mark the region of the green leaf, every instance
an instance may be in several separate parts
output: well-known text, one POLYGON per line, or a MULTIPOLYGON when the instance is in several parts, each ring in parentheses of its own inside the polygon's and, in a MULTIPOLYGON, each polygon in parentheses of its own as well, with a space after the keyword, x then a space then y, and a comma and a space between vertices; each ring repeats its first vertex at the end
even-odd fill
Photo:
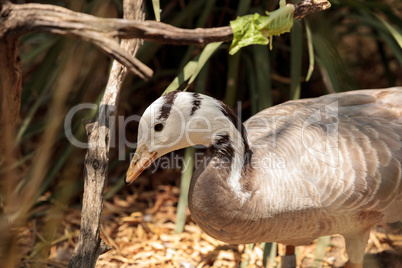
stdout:
POLYGON ((230 22, 230 25, 233 31, 233 41, 230 48, 230 55, 234 54, 243 47, 253 44, 267 45, 269 43, 272 50, 272 40, 273 36, 289 32, 293 25, 293 20, 294 6, 290 4, 285 5, 285 0, 280 0, 280 8, 272 12, 266 12, 267 16, 263 16, 259 14, 249 15, 239 17, 235 20, 230 22))
POLYGON ((194 147, 189 147, 185 149, 184 161, 184 165, 182 171, 180 190, 180 192, 177 209, 177 217, 176 222, 175 233, 182 233, 185 225, 186 219, 188 199, 188 194, 194 166, 194 155, 195 151, 194 147))
POLYGON ((205 65, 204 68, 202 68, 197 77, 198 77, 197 81, 195 83, 195 91, 204 94, 206 94, 207 88, 208 83, 209 65, 205 65))
POLYGON ((206 46, 200 55, 193 60, 188 62, 181 72, 172 82, 166 89, 163 94, 163 95, 170 92, 178 89, 183 83, 187 82, 187 87, 183 90, 186 90, 190 84, 194 81, 198 74, 212 55, 218 49, 222 42, 218 42, 214 43, 211 43, 206 46))
POLYGON ((321 266, 322 260, 324 259, 328 245, 330 244, 331 236, 325 236, 323 237, 319 237, 316 244, 316 249, 315 249, 313 266, 312 267, 316 268, 320 268, 321 266))
POLYGON ((291 99, 295 100, 300 98, 301 85, 300 78, 301 80, 302 57, 302 39, 301 26, 299 22, 294 24, 294 27, 291 34, 291 52, 290 69, 291 81, 290 88, 291 96, 290 94, 291 99))
POLYGON ((236 94, 238 86, 238 82, 239 72, 241 53, 235 55, 230 57, 228 62, 227 81, 226 85, 225 102, 229 107, 235 108, 236 100, 236 94))
POLYGON ((273 267, 274 261, 276 254, 277 249, 277 245, 275 242, 271 242, 269 243, 263 243, 263 267, 273 267))
POLYGON ((152 0, 152 3, 155 16, 156 21, 160 21, 160 1, 158 0, 152 0))
POLYGON ((391 34, 395 39, 401 48, 402 48, 402 34, 399 32, 386 21, 381 17, 377 15, 376 16, 385 26, 391 34))
POLYGON ((360 14, 352 17, 355 17, 362 21, 365 25, 366 24, 378 32, 378 36, 387 44, 397 60, 402 64, 402 55, 401 51, 402 43, 402 36, 399 29, 396 29, 392 26, 386 21, 377 15, 372 13, 366 12, 360 12, 360 14), (374 16, 378 16, 376 20, 374 16))
POLYGON ((357 88, 355 77, 351 73, 345 60, 342 56, 343 56, 337 47, 337 41, 332 33, 333 27, 329 23, 322 15, 317 14, 317 16, 311 17, 308 18, 311 27, 312 39, 315 53, 315 61, 322 77, 328 93, 333 93, 341 91, 352 90, 357 88))
POLYGON ((254 46, 252 49, 254 58, 254 65, 252 69, 255 74, 256 84, 257 88, 258 104, 258 110, 262 110, 271 106, 272 106, 272 95, 271 91, 272 87, 271 80, 271 72, 269 56, 269 52, 267 47, 258 46, 254 46))
POLYGON ((312 37, 310 26, 309 27, 308 21, 305 21, 305 25, 306 31, 307 42, 309 57, 309 66, 305 81, 307 82, 309 81, 314 70, 315 60, 314 55, 314 51, 312 37))
POLYGON ((243 60, 244 60, 244 67, 246 74, 245 76, 248 82, 247 84, 247 88, 250 92, 251 110, 251 114, 255 114, 260 111, 259 106, 258 90, 257 79, 254 69, 255 67, 254 62, 251 57, 246 55, 243 60))
MULTIPOLYGON (((251 260, 247 257, 243 259, 240 264, 240 268, 245 268, 249 267, 249 262, 251 260)), ((253 251, 253 250, 255 246, 255 244, 247 244, 246 246, 245 244, 244 251, 242 252, 246 253, 247 251, 248 250, 253 251)), ((246 254, 245 254, 246 256, 248 255, 246 254)))
POLYGON ((244 16, 249 9, 251 4, 251 0, 242 0, 241 2, 240 0, 237 8, 237 15, 240 16, 244 16))

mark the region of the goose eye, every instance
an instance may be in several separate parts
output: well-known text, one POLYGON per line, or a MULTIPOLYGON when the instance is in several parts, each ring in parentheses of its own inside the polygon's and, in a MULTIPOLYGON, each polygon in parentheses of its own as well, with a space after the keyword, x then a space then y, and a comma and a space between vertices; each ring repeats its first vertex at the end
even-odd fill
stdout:
POLYGON ((164 124, 159 123, 154 125, 154 130, 158 132, 162 131, 164 126, 162 125, 164 124))

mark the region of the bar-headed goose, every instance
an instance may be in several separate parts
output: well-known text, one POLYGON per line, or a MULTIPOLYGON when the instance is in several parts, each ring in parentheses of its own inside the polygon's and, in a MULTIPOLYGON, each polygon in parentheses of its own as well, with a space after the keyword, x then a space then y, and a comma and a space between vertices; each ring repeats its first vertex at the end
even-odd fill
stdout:
POLYGON ((158 99, 147 108, 140 121, 137 150, 126 175, 126 183, 130 183, 138 177, 142 171, 156 159, 169 152, 197 144, 207 146, 203 162, 199 164, 192 178, 189 195, 189 207, 193 218, 208 235, 228 243, 278 242, 290 245, 300 245, 308 243, 320 236, 340 234, 344 237, 350 266, 361 267, 370 230, 376 224, 402 220, 402 177, 401 173, 402 153, 402 87, 382 90, 365 90, 326 95, 318 98, 292 101, 264 110, 252 117, 243 124, 231 109, 223 103, 211 97, 196 93, 174 91, 158 99))

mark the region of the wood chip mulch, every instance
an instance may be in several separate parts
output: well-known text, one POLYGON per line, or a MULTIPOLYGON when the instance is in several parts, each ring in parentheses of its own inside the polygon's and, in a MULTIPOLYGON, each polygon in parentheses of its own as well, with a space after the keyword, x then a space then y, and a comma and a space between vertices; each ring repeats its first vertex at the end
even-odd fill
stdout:
MULTIPOLYGON (((118 195, 109 200, 105 201, 101 237, 112 249, 99 257, 96 267, 102 268, 149 267, 182 267, 187 268, 210 267, 263 267, 263 248, 260 243, 254 246, 226 244, 208 236, 194 223, 189 212, 187 212, 187 220, 183 233, 175 233, 176 207, 178 201, 179 189, 171 186, 159 186, 157 190, 125 195, 118 195)), ((402 267, 402 238, 400 225, 382 225, 372 231, 366 253, 367 267, 377 267, 398 268, 402 267)), ((56 239, 51 243, 49 258, 43 261, 46 267, 67 267, 79 234, 80 211, 76 209, 68 209, 57 231, 56 239)), ((347 259, 344 252, 344 242, 342 237, 334 234, 326 250, 326 256, 321 260, 315 260, 316 243, 306 246, 298 247, 296 251, 298 267, 316 267, 317 263, 323 267, 342 267, 347 259)), ((21 231, 21 238, 24 242, 26 255, 23 259, 22 267, 30 267, 31 260, 35 246, 32 241, 41 242, 40 234, 36 230, 36 226, 42 222, 40 218, 35 218, 30 221, 28 226, 21 231)), ((283 245, 277 245, 278 255, 272 260, 268 260, 272 267, 280 267, 280 255, 284 254, 285 249, 283 245)))

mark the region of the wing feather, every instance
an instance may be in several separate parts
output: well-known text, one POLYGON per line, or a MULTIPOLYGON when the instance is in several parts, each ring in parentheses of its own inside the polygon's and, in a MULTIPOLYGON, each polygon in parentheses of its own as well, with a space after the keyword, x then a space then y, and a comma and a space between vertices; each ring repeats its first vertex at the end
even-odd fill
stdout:
MULTIPOLYGON (((402 177, 401 173, 402 153, 402 87, 380 90, 365 90, 327 95, 319 98, 291 101, 262 111, 245 122, 249 135, 249 140, 255 156, 262 157, 269 151, 286 158, 288 164, 287 173, 294 180, 304 181, 306 189, 312 189, 319 198, 322 207, 327 210, 347 211, 352 210, 381 210, 385 211, 387 207, 396 202, 402 200, 402 177)), ((265 173, 269 177, 269 170, 265 173)))

